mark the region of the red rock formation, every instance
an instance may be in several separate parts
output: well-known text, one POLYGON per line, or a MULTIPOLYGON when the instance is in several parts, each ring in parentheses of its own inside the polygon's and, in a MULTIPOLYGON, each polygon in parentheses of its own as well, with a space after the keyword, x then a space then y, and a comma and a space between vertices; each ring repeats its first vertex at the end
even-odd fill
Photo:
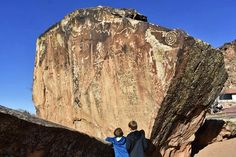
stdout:
POLYGON ((223 61, 223 56, 221 51, 214 49, 206 43, 191 37, 179 30, 172 30, 155 25, 147 23, 147 18, 133 10, 108 8, 108 6, 78 10, 70 14, 39 37, 37 41, 37 53, 35 61, 33 93, 33 99, 39 116, 46 119, 68 126, 98 137, 104 137, 112 134, 113 129, 119 125, 127 134, 128 130, 127 123, 133 119, 137 121, 139 125, 161 150, 163 156, 188 156, 190 152, 190 144, 194 137, 194 133, 198 129, 204 118, 206 110, 221 90, 226 78, 223 61))
MULTIPOLYGON (((222 106, 224 109, 229 108, 233 106, 236 106, 236 99, 234 95, 236 94, 236 40, 229 43, 227 43, 223 45, 223 46, 219 48, 223 51, 225 64, 226 70, 229 76, 225 84, 220 96, 221 100, 218 100, 218 106, 222 106), (227 96, 232 95, 232 100, 224 100, 227 96)), ((229 97, 228 99, 230 99, 229 97)))
POLYGON ((84 134, 74 131, 56 124, 51 123, 35 117, 28 114, 16 111, 0 106, 0 156, 3 157, 86 157, 114 157, 113 151, 110 145, 104 143, 94 138, 84 134))
POLYGON ((228 89, 236 89, 236 40, 230 43, 227 43, 225 44, 221 47, 220 48, 224 53, 225 68, 226 68, 228 74, 228 78, 226 82, 225 83, 225 87, 223 88, 228 89))

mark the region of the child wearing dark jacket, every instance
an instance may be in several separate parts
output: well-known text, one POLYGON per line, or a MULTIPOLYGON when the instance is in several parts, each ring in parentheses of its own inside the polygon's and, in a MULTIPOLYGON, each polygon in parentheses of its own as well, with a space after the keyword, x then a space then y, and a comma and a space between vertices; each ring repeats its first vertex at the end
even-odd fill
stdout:
POLYGON ((129 155, 126 148, 126 139, 123 135, 123 132, 121 128, 116 128, 118 129, 115 129, 114 133, 115 137, 107 137, 105 140, 112 143, 113 144, 114 154, 115 152, 115 157, 129 157, 129 155))
POLYGON ((131 131, 127 136, 127 142, 126 146, 130 157, 144 157, 144 152, 147 148, 148 147, 147 142, 145 138, 145 134, 144 130, 137 131, 137 122, 135 121, 131 121, 128 125, 131 130, 131 131))

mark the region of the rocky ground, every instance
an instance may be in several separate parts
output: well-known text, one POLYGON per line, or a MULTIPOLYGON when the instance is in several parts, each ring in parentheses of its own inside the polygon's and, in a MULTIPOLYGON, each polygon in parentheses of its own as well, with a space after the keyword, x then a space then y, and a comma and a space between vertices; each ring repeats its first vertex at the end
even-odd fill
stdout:
POLYGON ((87 135, 67 128, 63 126, 40 119, 25 112, 21 112, 9 109, 4 107, 0 105, 0 157, 114 157, 112 147, 106 143, 102 141, 87 135))
POLYGON ((211 144, 210 145, 206 147, 193 157, 235 157, 236 155, 235 156, 236 150, 235 151, 236 142, 236 138, 232 139, 231 139, 220 142, 218 142, 211 144))
POLYGON ((228 125, 230 122, 231 126, 227 126, 222 129, 218 136, 211 140, 212 143, 214 140, 214 143, 210 144, 198 152, 194 157, 235 157, 236 149, 235 151, 236 141, 235 129, 236 119, 236 106, 233 106, 231 107, 223 109, 221 112, 215 114, 209 115, 207 117, 208 120, 214 120, 223 121, 227 123, 228 125), (233 124, 233 128, 232 126, 233 124))

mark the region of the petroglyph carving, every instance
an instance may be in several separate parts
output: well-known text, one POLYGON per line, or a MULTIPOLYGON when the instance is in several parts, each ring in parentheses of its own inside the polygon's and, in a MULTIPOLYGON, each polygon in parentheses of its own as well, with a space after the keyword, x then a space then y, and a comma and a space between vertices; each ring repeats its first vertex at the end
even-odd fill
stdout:
POLYGON ((178 33, 175 31, 171 31, 167 33, 166 32, 165 39, 166 44, 170 45, 171 46, 177 42, 178 33))

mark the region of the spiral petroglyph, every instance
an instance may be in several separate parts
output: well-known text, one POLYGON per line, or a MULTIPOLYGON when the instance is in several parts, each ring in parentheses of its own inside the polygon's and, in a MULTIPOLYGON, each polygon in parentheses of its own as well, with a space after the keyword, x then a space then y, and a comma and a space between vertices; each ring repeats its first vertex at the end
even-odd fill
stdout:
POLYGON ((165 40, 166 44, 170 45, 170 46, 176 43, 177 41, 177 36, 179 34, 175 31, 169 31, 171 32, 167 32, 165 36, 165 40))

